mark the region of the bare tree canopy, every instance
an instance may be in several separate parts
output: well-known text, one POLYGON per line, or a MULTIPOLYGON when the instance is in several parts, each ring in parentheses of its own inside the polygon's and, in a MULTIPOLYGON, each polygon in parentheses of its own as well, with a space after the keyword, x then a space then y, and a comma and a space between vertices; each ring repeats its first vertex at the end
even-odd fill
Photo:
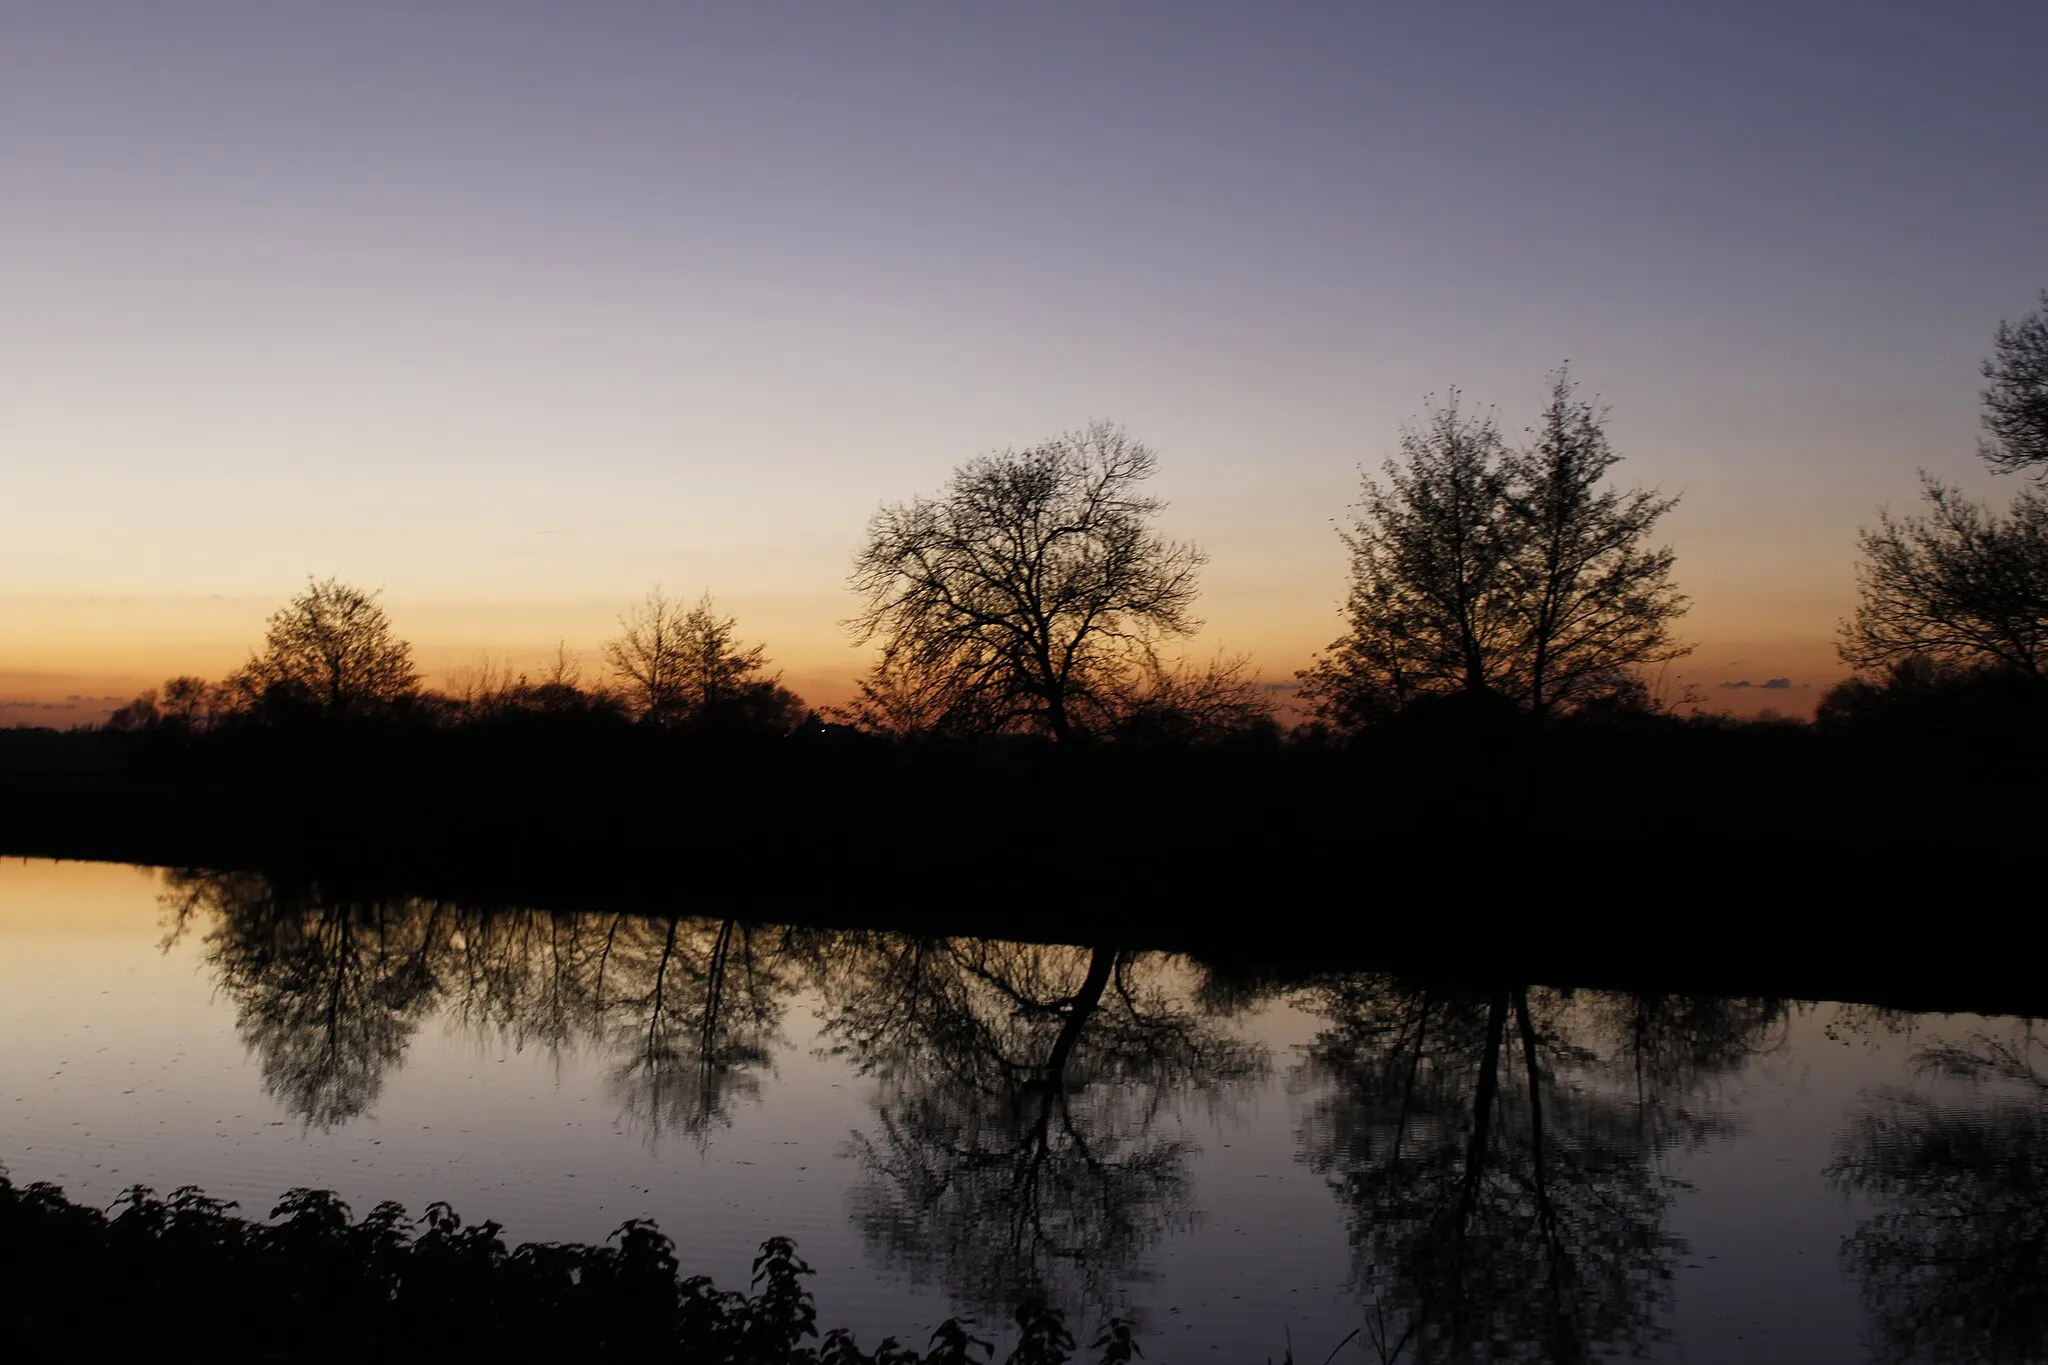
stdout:
POLYGON ((413 695, 419 681, 408 642, 393 636, 387 615, 376 600, 377 595, 331 579, 314 581, 268 620, 264 646, 230 683, 250 702, 282 695, 310 702, 329 715, 357 715, 386 708, 413 695))
POLYGON ((683 726, 751 722, 787 729, 803 707, 775 676, 766 675, 765 645, 741 645, 735 617, 719 615, 708 592, 689 608, 667 597, 657 585, 638 606, 621 616, 622 635, 604 644, 605 658, 629 705, 638 715, 660 726, 683 726))
POLYGON ((2032 472, 2037 479, 2048 480, 2048 289, 2042 290, 2040 307, 2017 323, 2001 322, 1995 337, 1995 353, 1981 368, 1989 384, 1980 394, 1986 410, 1981 420, 1987 434, 1980 444, 1980 454, 1996 471, 2012 473, 2032 472))
POLYGON ((1937 480, 1923 475, 1925 513, 1899 517, 1881 511, 1879 525, 1858 534, 1862 559, 1857 572, 1861 601, 1854 617, 1843 624, 1839 656, 1857 669, 1882 669, 1916 657, 1952 665, 2002 667, 2035 677, 2048 676, 2048 497, 2035 490, 2022 491, 2002 517, 1937 480))
POLYGON ((1509 573, 1516 630, 1516 690, 1538 714, 1607 693, 1638 668, 1679 658, 1690 650, 1674 642, 1669 629, 1688 603, 1671 582, 1673 551, 1646 543, 1659 522, 1678 502, 1640 489, 1624 493, 1599 485, 1620 458, 1604 432, 1605 413, 1576 398, 1568 372, 1557 371, 1532 444, 1507 460, 1508 518, 1515 543, 1509 573))
POLYGON ((1138 491, 1155 470, 1154 452, 1113 425, 1098 423, 1024 451, 992 453, 961 466, 941 496, 885 506, 873 516, 849 582, 864 604, 851 624, 859 641, 884 645, 869 688, 943 728, 1044 733, 1065 742, 1099 728, 1133 671, 1155 665, 1157 644, 1199 629, 1193 610, 1201 551, 1158 535, 1151 523, 1165 503, 1138 491))
POLYGON ((1655 527, 1677 502, 1640 490, 1623 493, 1601 485, 1619 459, 1605 436, 1604 413, 1575 398, 1569 374, 1558 371, 1529 446, 1511 452, 1491 416, 1466 413, 1456 391, 1401 437, 1401 459, 1385 463, 1382 478, 1365 477, 1357 519, 1343 538, 1353 557, 1347 632, 1303 678, 1304 694, 1324 720, 1346 729, 1434 694, 1492 694, 1506 697, 1537 714, 1550 713, 1625 689, 1639 668, 1687 653, 1670 632, 1687 601, 1671 583, 1672 551, 1648 543, 1655 527))

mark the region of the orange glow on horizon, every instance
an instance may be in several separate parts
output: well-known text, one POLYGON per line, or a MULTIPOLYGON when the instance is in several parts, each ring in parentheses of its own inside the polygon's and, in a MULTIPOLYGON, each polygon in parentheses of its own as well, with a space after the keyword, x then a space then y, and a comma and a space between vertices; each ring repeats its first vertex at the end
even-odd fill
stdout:
MULTIPOLYGON (((96 722, 137 693, 181 673, 219 679, 247 660, 275 603, 250 599, 85 600, 39 604, 0 603, 7 650, 0 658, 0 724, 66 726, 96 722)), ((602 645, 617 629, 617 607, 595 602, 412 606, 386 598, 398 631, 412 642, 428 687, 455 689, 483 668, 538 672, 552 667, 558 643, 580 667, 586 685, 603 679, 602 645)), ((1708 630, 1680 630, 1697 648, 1650 679, 1670 701, 1692 686, 1703 710, 1748 716, 1765 709, 1808 718, 1822 693, 1848 672, 1836 659, 1831 635, 1812 630, 1813 613, 1787 612, 1787 626, 1807 625, 1810 632, 1745 628, 1721 614, 1696 613, 1708 630)), ((747 601, 737 597, 719 602, 738 617, 743 639, 762 642, 784 683, 820 710, 848 703, 871 652, 854 648, 835 615, 846 607, 836 599, 747 601)), ((1208 628, 1179 652, 1196 661, 1218 652, 1248 655, 1266 683, 1288 684, 1343 628, 1332 604, 1263 613, 1248 594, 1236 593, 1212 604, 1208 628)))

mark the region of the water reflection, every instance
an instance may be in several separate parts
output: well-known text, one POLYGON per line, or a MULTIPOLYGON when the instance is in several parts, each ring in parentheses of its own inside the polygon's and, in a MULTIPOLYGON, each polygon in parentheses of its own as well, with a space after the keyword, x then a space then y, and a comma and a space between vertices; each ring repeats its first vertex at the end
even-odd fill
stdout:
POLYGON ((1978 1088, 1960 1102, 1887 1086, 1867 1094, 1840 1138, 1830 1175, 1840 1186, 1870 1199, 1874 1210, 1843 1243, 1843 1264, 1860 1279, 1878 1359, 1888 1362, 1948 1361, 2027 1362, 2048 1359, 2048 1083, 2041 1042, 2029 1024, 2012 1025, 1920 1051, 1921 1069, 1964 1078, 1978 1088))
POLYGON ((874 1125, 852 1139, 864 1177, 854 1196, 855 1217, 869 1243, 920 1280, 942 1282, 958 1303, 993 1314, 1032 1298, 1063 1306, 1112 1304, 1165 1232, 1194 1219, 1187 1166, 1193 1141, 1165 1119, 1191 1096, 1219 1103, 1268 1068, 1266 1052, 1193 1009, 1169 959, 1114 951, 869 934, 848 936, 836 945, 823 980, 828 1009, 824 1033, 835 1050, 877 1083, 874 1125))
POLYGON ((332 895, 313 885, 283 885, 252 873, 174 874, 163 896, 173 915, 174 940, 200 914, 214 917, 204 943, 220 989, 235 1006, 241 1039, 260 1060, 264 1091, 289 1112, 313 1126, 329 1129, 369 1110, 439 993, 437 948, 445 939, 442 906, 332 895))
POLYGON ((680 1133, 701 1139, 715 1128, 730 1126, 736 1102, 757 1102, 781 1038, 780 1027, 795 981, 786 941, 764 946, 757 930, 728 919, 713 924, 668 917, 654 920, 611 918, 596 973, 593 1018, 617 1061, 610 1075, 611 1092, 625 1114, 657 1144, 665 1134, 680 1133))
POLYGON ((610 1059, 609 1089, 624 1118, 654 1143, 678 1134, 700 1142, 731 1122, 735 1105, 759 1099, 803 955, 791 932, 765 933, 735 921, 627 914, 591 915, 478 909, 437 900, 353 896, 340 889, 236 873, 168 873, 163 899, 172 914, 174 939, 203 922, 203 954, 237 1013, 240 1036, 259 1060, 265 1092, 307 1125, 332 1129, 370 1110, 423 1018, 438 1011, 525 1048, 589 1048, 610 1059))
MULTIPOLYGON (((371 1111, 431 1015, 522 1049, 591 1056, 622 1121, 651 1144, 708 1144, 762 1096, 816 1014, 817 1057, 864 1082, 842 1113, 851 1224, 878 1263, 945 1290, 956 1310, 999 1320, 1029 1298, 1081 1315, 1132 1310, 1168 1236, 1200 1222, 1195 1176, 1206 1119, 1236 1124, 1273 1066, 1244 1015, 1278 992, 1160 954, 759 926, 728 918, 497 909, 244 874, 180 873, 165 878, 172 937, 194 939, 272 1098, 306 1125, 331 1130, 371 1111)), ((1382 974, 1354 972, 1284 994, 1319 1030, 1291 1072, 1299 1159, 1335 1192, 1348 1230, 1364 1354, 1389 1361, 1570 1360, 1654 1352, 1668 1334, 1672 1279, 1686 1250, 1670 1227, 1674 1158, 1736 1135, 1730 1081, 1786 1042, 1789 1013, 1777 1001, 1426 985, 1382 974)), ((1833 1009, 1824 1036, 1866 1035, 1859 1065, 1918 1046, 1915 1084, 1862 1090, 1825 1175, 1860 1202, 1840 1264, 1860 1280, 1875 1348, 1882 1360, 2040 1360, 2048 1347, 2048 1061, 2024 1025, 1940 1026, 1886 1010, 1833 1009), (1944 1100, 1928 1091, 1933 1074, 1974 1088, 1944 1100)))
POLYGON ((1785 1012, 1774 1002, 1560 993, 1526 986, 1477 991, 1439 990, 1376 974, 1337 978, 1311 992, 1307 1003, 1328 1021, 1307 1055, 1298 1082, 1317 1097, 1300 1131, 1304 1160, 1329 1180, 1350 1213, 1355 1275, 1364 1300, 1363 1338, 1381 1360, 1515 1359, 1569 1361, 1615 1353, 1640 1354, 1662 1338, 1673 1265, 1683 1246, 1663 1225, 1674 1188, 1663 1160, 1672 1149, 1702 1144, 1730 1128, 1713 1103, 1712 1081, 1779 1040, 1785 1012))

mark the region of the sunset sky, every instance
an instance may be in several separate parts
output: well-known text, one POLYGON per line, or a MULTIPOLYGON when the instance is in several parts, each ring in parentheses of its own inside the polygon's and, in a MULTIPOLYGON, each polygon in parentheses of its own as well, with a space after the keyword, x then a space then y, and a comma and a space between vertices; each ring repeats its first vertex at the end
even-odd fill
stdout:
POLYGON ((0 10, 0 721, 70 724, 169 674, 232 669, 308 573, 375 587, 430 673, 596 648, 648 586, 715 595, 807 698, 841 701, 865 658, 847 642, 845 572, 874 506, 936 489, 961 460, 1110 418, 1159 451, 1166 530, 1206 547, 1205 634, 1190 651, 1242 650, 1282 681, 1338 633, 1347 562, 1333 526, 1428 396, 1455 385, 1519 433, 1562 359, 1610 406, 1622 480, 1684 495, 1668 526, 1698 652, 1677 670, 1723 709, 1804 711, 1835 677, 1834 626, 1853 606, 1854 531, 1883 503, 1910 504, 1923 466, 1982 496, 2011 493, 1976 464, 1978 370, 1998 321, 2027 312, 2048 280, 2048 3, 1778 3, 786 4, 20 0, 0 10))

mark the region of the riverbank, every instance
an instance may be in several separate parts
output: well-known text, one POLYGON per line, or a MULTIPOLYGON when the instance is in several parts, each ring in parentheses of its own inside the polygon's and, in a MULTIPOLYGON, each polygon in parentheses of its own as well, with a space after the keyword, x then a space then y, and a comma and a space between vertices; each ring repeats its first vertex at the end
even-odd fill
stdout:
POLYGON ((1813 778, 1754 803, 1724 789, 1685 800, 1618 787, 1553 788, 1543 797, 1501 789, 1410 788, 1408 794, 1248 785, 1198 790, 1123 781, 1070 790, 1028 772, 1001 784, 873 784, 865 793, 819 786, 731 791, 725 800, 647 786, 482 798, 414 782, 366 801, 359 788, 274 792, 106 775, 6 793, 0 855, 253 871, 354 896, 411 895, 475 904, 567 911, 613 910, 1178 951, 1243 977, 1292 979, 1329 969, 1377 969, 1443 979, 1851 1001, 1923 1010, 2048 1014, 2032 955, 2012 950, 2027 916, 2029 794, 1992 788, 1947 793, 1917 809, 1892 790, 1813 778))

